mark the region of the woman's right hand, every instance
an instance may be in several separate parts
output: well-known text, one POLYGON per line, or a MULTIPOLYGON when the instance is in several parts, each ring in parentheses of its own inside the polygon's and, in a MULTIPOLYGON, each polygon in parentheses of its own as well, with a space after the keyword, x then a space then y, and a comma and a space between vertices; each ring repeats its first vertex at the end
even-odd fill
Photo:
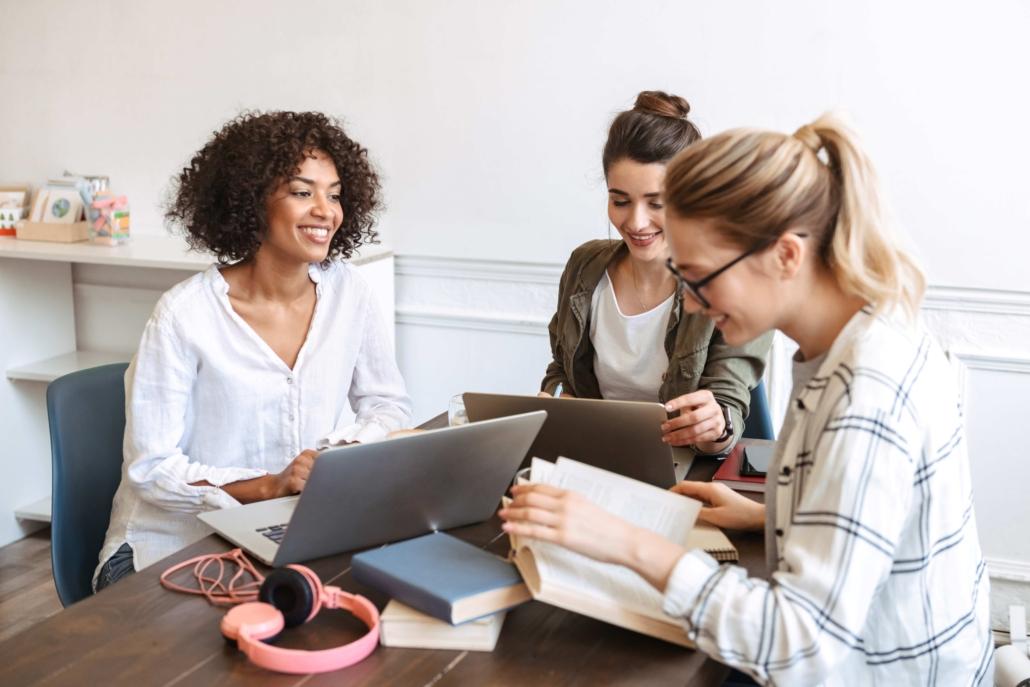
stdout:
MULTIPOLYGON (((309 449, 296 456, 282 472, 222 485, 220 488, 242 504, 299 494, 303 490, 314 463, 319 455, 318 451, 309 449)), ((213 486, 207 481, 192 482, 190 486, 207 487, 213 486)))
POLYGON ((275 493, 268 498, 275 498, 293 495, 302 492, 319 453, 315 450, 308 449, 298 454, 282 472, 274 475, 275 493))
POLYGON ((760 530, 764 528, 765 520, 765 506, 742 495, 721 483, 691 481, 682 481, 672 487, 671 491, 699 500, 704 504, 699 515, 701 520, 717 527, 735 530, 760 530))

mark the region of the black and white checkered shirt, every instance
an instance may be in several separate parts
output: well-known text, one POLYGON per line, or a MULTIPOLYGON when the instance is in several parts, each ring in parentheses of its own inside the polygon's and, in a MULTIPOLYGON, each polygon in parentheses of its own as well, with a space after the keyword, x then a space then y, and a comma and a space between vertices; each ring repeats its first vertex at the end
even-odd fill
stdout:
POLYGON ((771 685, 991 685, 993 645, 990 629, 988 576, 977 538, 964 428, 954 370, 922 325, 911 326, 866 309, 856 314, 840 334, 814 376, 795 393, 789 435, 781 436, 780 458, 768 478, 776 480, 774 505, 767 514, 767 526, 774 532, 776 568, 770 581, 748 578, 743 568, 719 564, 702 552, 692 551, 681 558, 668 581, 664 611, 684 618, 688 632, 703 651, 771 685))

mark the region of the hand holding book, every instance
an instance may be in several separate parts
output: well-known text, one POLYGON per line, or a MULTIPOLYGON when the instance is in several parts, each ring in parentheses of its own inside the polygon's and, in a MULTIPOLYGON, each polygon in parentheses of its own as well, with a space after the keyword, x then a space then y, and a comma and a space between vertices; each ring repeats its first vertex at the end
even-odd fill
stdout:
POLYGON ((736 551, 722 532, 709 525, 694 525, 702 503, 665 490, 562 457, 553 463, 534 458, 528 482, 512 488, 513 499, 499 512, 512 542, 513 559, 534 599, 684 646, 692 646, 679 619, 664 615, 662 593, 678 560, 691 549, 702 549, 721 560, 736 560, 736 551))
POLYGON ((669 575, 678 560, 687 550, 684 545, 692 528, 701 504, 623 478, 623 483, 613 487, 609 473, 571 461, 565 461, 563 478, 576 484, 576 491, 541 482, 549 481, 555 465, 534 459, 533 474, 538 483, 512 486, 512 501, 498 513, 505 521, 502 528, 511 535, 557 544, 595 560, 624 566, 637 573, 659 591, 663 590, 669 575), (634 493, 642 488, 647 492, 643 495, 634 493), (603 509, 594 502, 605 503, 603 509))
POLYGON ((502 527, 506 532, 525 537, 556 543, 598 561, 622 564, 632 554, 628 551, 637 527, 601 508, 579 493, 545 484, 524 484, 511 487, 512 502, 498 514, 507 521, 502 527))

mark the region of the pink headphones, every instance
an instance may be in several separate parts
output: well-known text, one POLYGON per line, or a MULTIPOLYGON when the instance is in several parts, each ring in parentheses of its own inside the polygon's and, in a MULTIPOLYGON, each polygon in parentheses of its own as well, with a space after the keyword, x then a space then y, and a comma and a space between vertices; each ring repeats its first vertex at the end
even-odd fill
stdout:
POLYGON ((220 625, 223 636, 232 641, 258 666, 278 672, 300 674, 332 671, 358 663, 372 653, 379 641, 379 614, 375 606, 364 597, 347 593, 335 586, 323 587, 317 575, 307 567, 291 565, 272 571, 265 579, 258 594, 260 601, 244 603, 233 608, 223 617, 220 625), (279 648, 262 641, 275 637, 286 627, 298 626, 312 619, 322 607, 346 609, 366 624, 370 630, 358 640, 331 649, 312 651, 279 648))

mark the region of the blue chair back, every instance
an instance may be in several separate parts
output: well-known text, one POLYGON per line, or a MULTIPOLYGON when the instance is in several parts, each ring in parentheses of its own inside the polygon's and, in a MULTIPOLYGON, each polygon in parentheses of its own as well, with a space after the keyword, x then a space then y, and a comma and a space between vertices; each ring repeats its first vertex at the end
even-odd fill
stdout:
POLYGON ((742 438, 775 440, 775 435, 764 385, 764 381, 760 380, 758 385, 751 392, 749 414, 746 420, 742 438))
POLYGON ((122 462, 122 446, 125 423, 124 375, 128 364, 119 363, 83 370, 60 377, 49 385, 46 393, 52 452, 52 508, 51 545, 53 577, 61 603, 66 607, 92 594, 91 582, 109 522, 113 498, 120 481, 122 462))

